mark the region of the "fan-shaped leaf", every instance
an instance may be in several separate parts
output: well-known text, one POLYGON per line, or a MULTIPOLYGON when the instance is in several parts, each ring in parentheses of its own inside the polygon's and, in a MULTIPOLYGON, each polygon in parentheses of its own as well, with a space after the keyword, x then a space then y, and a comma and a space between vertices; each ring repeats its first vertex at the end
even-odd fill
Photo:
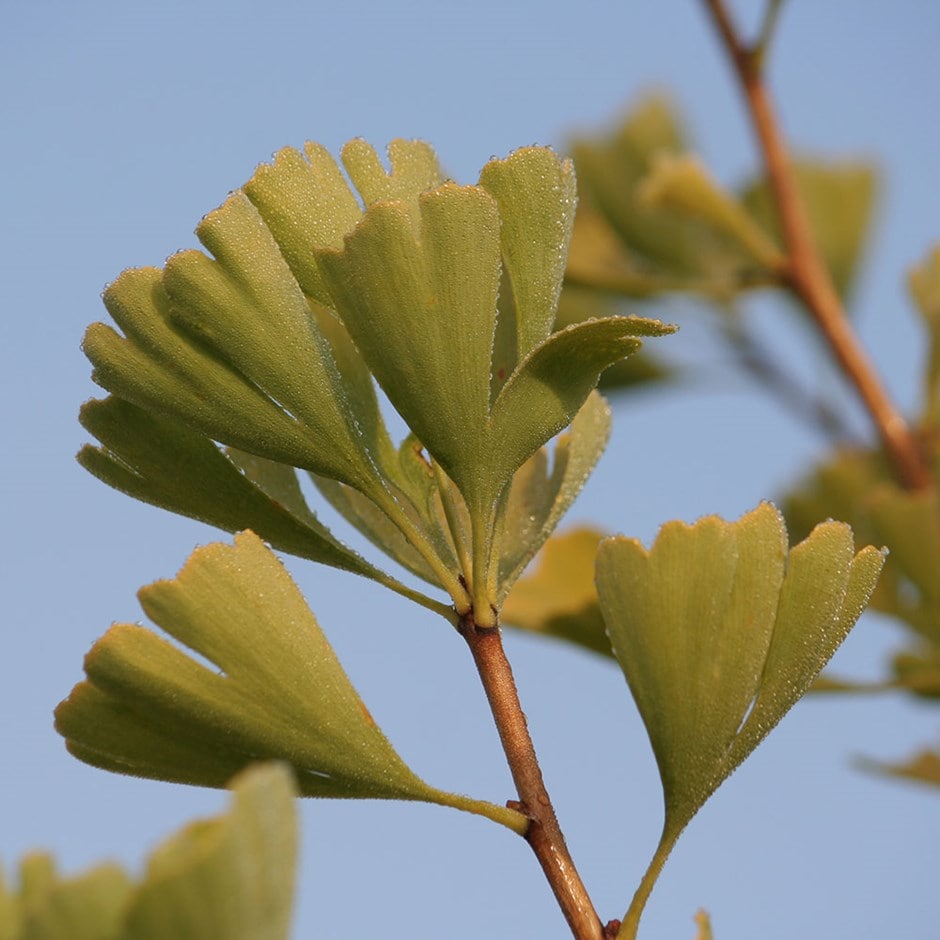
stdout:
POLYGON ((537 560, 537 566, 531 574, 517 582, 504 603, 501 616, 505 625, 566 640, 606 656, 613 656, 595 589, 595 562, 598 546, 606 534, 590 528, 579 528, 554 536, 546 542, 537 560))
POLYGON ((720 237, 744 251, 751 260, 773 272, 781 266, 784 260, 782 254, 740 202, 718 186, 697 157, 662 154, 654 160, 651 172, 639 187, 638 197, 651 206, 663 207, 702 221, 720 237))
POLYGON ((404 764, 370 716, 297 589, 281 565, 253 533, 244 532, 230 546, 215 544, 197 550, 175 580, 157 582, 139 592, 144 611, 169 635, 212 665, 209 669, 146 627, 116 625, 90 650, 85 663, 87 678, 56 711, 57 727, 74 754, 89 763, 125 773, 218 787, 235 771, 259 758, 283 759, 294 766, 301 795, 422 800, 479 812, 518 829, 518 813, 443 792, 424 783, 404 764))
POLYGON ((732 524, 710 516, 692 526, 667 522, 648 552, 637 540, 613 537, 600 545, 597 563, 598 592, 611 643, 647 729, 664 785, 665 819, 661 843, 627 918, 621 936, 632 937, 651 884, 680 833, 717 787, 742 762, 809 687, 858 618, 873 589, 883 561, 882 553, 870 547, 854 555, 851 531, 843 523, 824 523, 788 554, 783 518, 767 503, 732 524))
POLYGON ((293 797, 296 791, 288 771, 284 766, 272 765, 251 768, 231 782, 234 792, 230 811, 215 819, 193 823, 160 846, 149 859, 145 876, 127 912, 124 937, 128 940, 285 940, 289 937, 297 852, 297 823, 293 797))
MULTIPOLYGON (((839 292, 844 295, 849 292, 866 242, 877 197, 878 176, 874 165, 862 162, 831 163, 807 158, 794 160, 794 170, 798 187, 805 204, 815 239, 839 292)), ((765 181, 760 180, 747 185, 742 194, 743 202, 768 231, 779 237, 779 227, 772 194, 765 181)))
POLYGON ((233 532, 249 526, 282 551, 381 580, 386 577, 335 539, 310 511, 301 494, 293 468, 239 452, 226 453, 201 434, 113 397, 100 401, 88 401, 79 415, 83 426, 102 442, 100 447, 85 446, 78 455, 79 462, 99 479, 138 499, 233 532))

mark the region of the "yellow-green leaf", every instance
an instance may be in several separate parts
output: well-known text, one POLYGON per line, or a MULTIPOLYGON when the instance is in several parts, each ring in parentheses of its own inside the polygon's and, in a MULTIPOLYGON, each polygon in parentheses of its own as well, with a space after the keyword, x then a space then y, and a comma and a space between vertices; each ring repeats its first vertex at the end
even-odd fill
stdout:
POLYGON ((124 940, 285 940, 289 937, 297 855, 296 789, 287 769, 281 765, 251 767, 230 783, 234 790, 231 809, 218 818, 193 823, 164 843, 149 858, 145 877, 127 910, 124 940))
POLYGON ((234 791, 231 808, 219 817, 194 823, 164 843, 150 856, 144 876, 136 885, 120 867, 107 863, 71 877, 60 876, 50 855, 35 853, 21 859, 18 890, 8 889, 0 877, 0 939, 5 940, 288 940, 297 854, 296 789, 290 772, 284 765, 255 765, 229 783, 234 791))
POLYGON ((807 540, 788 553, 785 525, 779 513, 767 503, 732 523, 709 516, 690 526, 677 522, 666 523, 649 551, 636 540, 619 537, 601 543, 597 561, 597 589, 610 640, 646 727, 662 778, 665 804, 664 835, 625 922, 623 937, 632 937, 651 885, 680 833, 717 787, 753 750, 808 688, 857 620, 874 587, 884 557, 871 547, 854 554, 851 529, 834 521, 818 526, 807 540))
POLYGON ((574 170, 571 160, 560 161, 546 148, 529 147, 517 151, 505 159, 489 161, 481 173, 479 184, 496 199, 502 224, 500 231, 502 257, 513 296, 516 360, 507 364, 511 373, 516 363, 550 335, 555 318, 575 212, 576 194, 574 170), (544 233, 550 237, 532 237, 535 232, 544 233))
POLYGON ((697 157, 662 154, 654 162, 650 173, 639 187, 638 194, 640 199, 649 205, 669 209, 702 221, 721 237, 736 245, 748 255, 752 261, 773 273, 783 264, 784 258, 780 251, 740 202, 716 183, 697 157))
POLYGON ((478 451, 489 408, 491 356, 495 326, 500 259, 499 216, 495 200, 479 188, 447 184, 419 198, 420 228, 417 233, 402 202, 379 203, 371 208, 345 243, 344 251, 322 250, 317 256, 338 313, 387 396, 432 456, 465 492, 468 475, 479 461, 478 451))
POLYGON ((595 589, 595 562, 598 546, 605 534, 595 529, 578 528, 554 536, 546 542, 537 560, 537 566, 531 574, 516 583, 503 605, 502 620, 508 626, 569 641, 606 656, 613 656, 595 589))
POLYGON ((87 444, 78 455, 79 462, 99 479, 138 499, 233 532, 250 527, 280 550, 379 580, 388 578, 351 550, 340 543, 306 506, 293 468, 240 452, 224 452, 202 434, 114 397, 86 402, 79 415, 83 426, 102 442, 97 448, 87 444))
POLYGON ((914 781, 936 787, 940 787, 940 751, 924 749, 920 751, 908 760, 897 763, 887 763, 865 759, 859 761, 860 766, 868 770, 879 773, 914 781))
POLYGON ((97 643, 85 659, 86 678, 56 710, 56 725, 73 754, 89 763, 119 772, 205 786, 221 786, 236 771, 257 759, 284 759, 295 769, 301 795, 312 796, 421 800, 478 812, 517 829, 522 817, 512 811, 440 791, 426 784, 407 767, 383 735, 349 681, 309 608, 279 561, 252 532, 244 532, 230 546, 216 543, 197 550, 175 580, 155 582, 138 594, 146 614, 184 649, 139 626, 116 625, 97 643), (190 657, 185 648, 198 655, 206 665, 190 657))
POLYGON ((573 420, 568 431, 559 437, 555 446, 550 476, 547 469, 548 455, 546 447, 540 450, 515 474, 502 520, 503 534, 500 545, 500 556, 498 603, 502 603, 522 572, 549 537, 582 489, 603 451, 609 438, 611 422, 610 409, 603 397, 593 391, 573 420))
POLYGON ((7 940, 125 940, 123 921, 127 904, 133 890, 131 881, 121 868, 113 864, 100 865, 76 876, 64 878, 56 872, 51 858, 47 856, 24 859, 21 869, 21 890, 18 896, 11 893, 5 912, 0 913, 0 936, 7 940), (47 866, 48 879, 42 884, 30 883, 30 868, 38 863, 47 866))
MULTIPOLYGON (((813 234, 838 291, 844 295, 849 292, 864 249, 877 198, 878 174, 873 164, 862 162, 827 162, 801 157, 793 162, 797 185, 805 204, 813 234)), ((746 185, 741 196, 744 203, 769 232, 779 239, 779 225, 772 195, 765 181, 759 180, 746 185)))
POLYGON ((927 332, 928 340, 928 355, 924 370, 924 417, 931 427, 936 428, 940 420, 940 246, 935 246, 921 263, 909 272, 908 286, 927 332))

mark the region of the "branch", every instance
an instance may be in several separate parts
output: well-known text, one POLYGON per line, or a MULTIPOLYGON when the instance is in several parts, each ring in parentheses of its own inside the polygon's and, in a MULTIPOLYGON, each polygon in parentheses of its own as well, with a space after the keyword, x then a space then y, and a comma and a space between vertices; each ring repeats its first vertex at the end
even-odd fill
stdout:
POLYGON ((478 628, 470 614, 460 618, 459 630, 469 647, 482 682, 516 788, 520 803, 512 806, 527 815, 531 821, 524 837, 532 849, 577 940, 602 940, 604 934, 602 925, 571 858, 544 783, 525 717, 521 707, 511 668, 504 651, 499 628, 478 628))
POLYGON ((815 245, 808 219, 761 70, 763 48, 751 49, 740 40, 723 0, 703 0, 731 61, 745 98, 752 124, 757 137, 780 221, 788 257, 784 276, 789 287, 810 312, 843 372, 855 388, 876 427, 883 444, 894 466, 896 476, 905 487, 913 490, 930 488, 932 482, 927 464, 915 438, 902 415, 891 400, 853 330, 827 270, 815 245))

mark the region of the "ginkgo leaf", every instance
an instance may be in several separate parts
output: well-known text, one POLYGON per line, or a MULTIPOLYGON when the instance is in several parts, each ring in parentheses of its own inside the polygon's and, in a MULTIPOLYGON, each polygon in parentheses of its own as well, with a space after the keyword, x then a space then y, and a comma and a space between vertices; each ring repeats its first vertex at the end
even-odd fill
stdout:
POLYGON ((528 459, 573 420, 605 369, 640 348, 640 337, 665 335, 673 329, 653 320, 616 317, 586 321, 552 333, 574 203, 572 168, 545 149, 528 148, 484 167, 480 186, 461 187, 450 183, 417 195, 417 215, 403 200, 375 201, 340 249, 327 247, 315 251, 318 268, 331 294, 333 306, 383 390, 437 466, 456 486, 470 514, 472 547, 472 589, 476 614, 487 617, 498 602, 498 559, 494 557, 494 519, 513 476, 528 459), (497 333, 497 303, 503 264, 512 298, 500 300, 501 334, 497 333))
POLYGON ((219 817, 193 823, 159 846, 149 859, 144 875, 137 884, 117 865, 104 864, 67 878, 59 874, 51 856, 35 853, 21 860, 18 891, 6 889, 0 878, 0 936, 5 940, 286 940, 289 935, 297 853, 296 789, 290 772, 284 765, 270 764, 251 767, 228 784, 234 789, 231 808, 219 817))
MULTIPOLYGON (((333 508, 386 554, 407 570, 431 584, 438 584, 437 575, 399 529, 376 504, 352 488, 332 480, 314 475, 313 480, 319 491, 333 508)), ((451 567, 456 571, 457 565, 452 552, 439 538, 433 542, 437 548, 439 557, 450 563, 451 567)))
POLYGON ((940 786, 940 751, 926 749, 918 752, 906 761, 895 763, 882 762, 869 759, 860 759, 858 763, 860 767, 873 772, 909 780, 936 787, 940 786))
POLYGON ((127 874, 116 864, 102 864, 73 877, 61 877, 50 855, 34 853, 22 860, 20 867, 20 886, 18 891, 0 891, 0 936, 5 940, 125 940, 129 940, 123 929, 126 908, 134 887, 127 874))
POLYGON ((502 603, 523 571, 554 530, 581 490, 604 450, 610 433, 611 419, 609 406, 599 393, 594 392, 588 398, 566 432, 558 438, 554 451, 551 470, 549 475, 547 448, 536 452, 514 477, 502 523, 504 532, 500 545, 500 557, 498 603, 502 603))
MULTIPOLYGON (((517 151, 504 160, 491 160, 481 172, 479 184, 496 199, 502 224, 500 230, 502 257, 513 298, 512 308, 515 333, 516 360, 508 364, 510 373, 517 363, 552 333, 563 278, 573 222, 576 191, 574 168, 570 160, 559 161, 549 149, 529 147, 517 151), (553 237, 533 238, 533 232, 545 232, 553 237)), ((505 313, 501 298, 500 314, 505 313)))
POLYGON ((489 411, 491 355, 495 325, 500 260, 499 217, 495 200, 480 188, 447 184, 419 198, 420 237, 405 206, 398 201, 373 205, 346 241, 343 251, 320 250, 317 257, 339 315, 387 396, 431 455, 464 492, 468 473, 479 463, 478 451, 489 411))
POLYGON ((138 499, 233 532, 249 527, 280 550, 379 580, 386 577, 350 549, 338 542, 310 511, 302 497, 293 468, 242 453, 226 453, 201 434, 114 397, 86 402, 80 413, 81 424, 102 443, 97 448, 87 444, 78 455, 79 463, 104 482, 138 499))
MULTIPOLYGON (((307 142, 303 154, 292 148, 285 148, 277 153, 272 163, 260 166, 243 189, 271 231, 300 286, 309 297, 322 304, 330 305, 330 298, 321 277, 312 248, 342 248, 343 237, 351 231, 362 214, 362 207, 335 160, 322 145, 307 142)), ((395 140, 388 146, 392 173, 386 174, 373 148, 362 140, 349 142, 343 150, 343 162, 367 206, 382 199, 400 199, 415 207, 418 194, 443 182, 444 178, 432 148, 420 141, 395 140)))
POLYGON ((230 810, 218 818, 192 823, 158 847, 148 860, 145 876, 127 909, 123 939, 143 940, 287 940, 290 933, 298 842, 294 782, 286 766, 273 764, 249 768, 229 783, 234 791, 230 810))
POLYGON ((719 186, 698 158, 686 155, 680 156, 661 154, 655 159, 651 171, 638 188, 638 197, 648 205, 667 208, 704 222, 718 235, 745 252, 751 260, 772 272, 780 268, 784 261, 782 253, 739 201, 719 186))
MULTIPOLYGON (((806 208, 815 240, 839 292, 844 295, 849 292, 867 239, 877 198, 878 176, 875 166, 864 162, 825 162, 804 157, 794 160, 793 167, 798 187, 806 208)), ((774 199, 766 182, 760 179, 747 185, 742 192, 742 201, 767 230, 778 237, 779 231, 774 199)))
POLYGON ((489 461, 479 472, 487 478, 488 489, 494 489, 496 481, 509 477, 546 441, 569 425, 597 383, 600 375, 608 366, 628 356, 640 348, 642 337, 669 335, 675 328, 650 319, 635 317, 610 317, 575 324, 553 334, 529 354, 510 377, 493 405, 489 426, 489 461))
POLYGON ((650 738, 664 787, 665 815, 662 840, 624 923, 621 937, 634 937, 644 902, 676 839, 716 788, 753 750, 809 687, 859 617, 874 587, 883 562, 883 553, 869 546, 855 555, 851 530, 842 523, 826 522, 788 553, 784 521, 773 506, 763 504, 734 523, 708 516, 692 526, 667 522, 648 551, 636 540, 619 537, 601 543, 597 561, 597 591, 610 639, 650 738))
POLYGON ((215 261, 194 250, 171 257, 164 272, 148 269, 124 272, 105 292, 105 303, 125 337, 99 323, 87 332, 83 348, 95 366, 94 379, 114 394, 147 410, 176 419, 211 438, 273 460, 310 469, 371 489, 378 487, 370 447, 350 410, 328 343, 315 326, 307 303, 260 217, 244 196, 236 195, 200 223, 198 235, 218 256, 215 261))
POLYGON ((940 420, 940 246, 934 246, 920 264, 910 271, 908 277, 908 286, 928 336, 928 353, 923 376, 924 420, 934 428, 940 420))
POLYGON ((404 567, 447 591, 459 616, 473 609, 487 627, 521 566, 537 549, 583 482, 574 479, 597 458, 598 448, 581 451, 567 478, 555 472, 556 498, 542 497, 543 524, 528 527, 533 543, 502 539, 497 517, 507 509, 513 475, 574 420, 604 371, 639 349, 641 339, 673 331, 657 321, 627 316, 584 320, 553 331, 576 204, 573 166, 544 148, 525 148, 485 166, 476 187, 445 182, 435 152, 424 142, 397 140, 389 146, 390 171, 365 141, 351 141, 341 153, 352 187, 334 160, 318 145, 283 150, 196 228, 205 251, 183 251, 168 260, 164 270, 126 271, 107 289, 104 300, 121 332, 99 323, 89 329, 84 343, 97 381, 125 403, 138 424, 159 425, 168 451, 160 463, 151 446, 146 473, 123 466, 117 446, 83 450, 83 460, 106 480, 154 502, 230 528, 251 526, 280 546, 306 542, 305 554, 373 577, 452 619, 450 610, 394 582, 345 549, 303 508, 289 468, 309 471, 342 514, 404 567), (264 479, 238 485, 253 506, 212 504, 209 481, 184 494, 185 478, 168 479, 170 439, 188 437, 189 456, 235 486, 216 444, 269 463, 264 479), (390 439, 375 390, 376 381, 405 422, 432 477, 426 482, 390 439), (291 488, 290 509, 269 491, 273 475, 291 488))
POLYGON ((180 644, 211 664, 211 669, 144 626, 114 625, 86 656, 86 678, 56 710, 56 725, 72 753, 89 763, 122 773, 217 787, 235 772, 256 759, 282 759, 294 768, 302 796, 421 800, 477 812, 517 829, 523 817, 513 811, 441 791, 426 784, 407 767, 378 728, 349 681, 303 598, 279 561, 253 533, 244 532, 230 546, 216 543, 197 550, 174 580, 157 582, 138 593, 147 616, 180 644))
POLYGON ((591 528, 578 528, 550 537, 537 559, 537 566, 533 572, 516 583, 506 599, 502 609, 502 622, 507 626, 568 641, 608 657, 612 654, 595 587, 595 562, 598 546, 606 534, 591 528))
POLYGON ((640 102, 612 132, 598 138, 574 141, 572 152, 586 209, 597 214, 615 235, 620 248, 606 252, 609 263, 604 269, 583 261, 589 251, 578 246, 579 237, 599 235, 596 224, 575 232, 572 250, 578 261, 574 272, 582 283, 635 296, 692 286, 699 288, 714 283, 724 292, 735 286, 742 259, 739 249, 730 247, 727 238, 716 239, 714 229, 700 220, 651 204, 642 195, 642 185, 658 159, 688 152, 688 143, 679 118, 671 103, 663 97, 650 97, 640 102))
POLYGON ((388 155, 391 171, 386 172, 373 148, 362 139, 354 139, 345 145, 342 151, 343 164, 367 208, 379 202, 396 200, 405 203, 414 219, 418 217, 418 198, 420 194, 435 188, 446 181, 434 150, 425 141, 397 139, 391 142, 388 148, 388 155))

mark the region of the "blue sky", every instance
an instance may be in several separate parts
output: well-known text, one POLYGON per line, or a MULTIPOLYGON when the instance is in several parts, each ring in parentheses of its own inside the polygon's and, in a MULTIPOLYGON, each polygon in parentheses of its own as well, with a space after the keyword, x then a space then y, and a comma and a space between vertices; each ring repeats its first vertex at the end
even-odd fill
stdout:
MULTIPOLYGON (((82 655, 113 620, 138 620, 137 587, 175 572, 195 545, 221 537, 205 527, 132 502, 84 474, 72 457, 86 437, 75 419, 79 403, 97 393, 78 345, 85 325, 104 316, 99 291, 124 267, 159 263, 177 248, 193 246, 196 221, 280 147, 314 138, 334 150, 355 135, 381 146, 395 136, 427 138, 456 178, 471 182, 486 159, 530 142, 563 145, 572 133, 602 131, 644 90, 673 91, 705 159, 720 179, 734 184, 754 167, 754 150, 736 91, 698 3, 679 0, 548 2, 252 2, 12 2, 4 7, 0 37, 0 164, 6 186, 0 234, 3 426, 8 449, 2 468, 4 628, 0 668, 0 854, 8 863, 34 845, 54 849, 68 870, 111 856, 136 867, 156 840, 184 821, 222 806, 218 793, 108 776, 70 759, 51 727, 51 710, 80 677, 82 655)), ((937 715, 922 705, 885 700, 816 700, 800 705, 695 819, 668 865, 644 918, 647 937, 691 938, 696 908, 711 910, 718 940, 895 936, 926 940, 935 929, 936 851, 940 830, 936 793, 865 776, 850 766, 855 754, 898 758, 937 736, 937 715)), ((883 169, 884 191, 854 314, 863 338, 904 407, 915 402, 919 333, 903 288, 903 273, 940 237, 939 130, 934 111, 940 7, 925 0, 902 5, 791 2, 784 12, 771 70, 789 138, 813 154, 871 156, 883 169)), ((564 926, 525 844, 482 820, 422 805, 306 803, 296 937, 447 937, 464 940, 565 936, 564 926)), ((673 303, 663 313, 685 327, 674 348, 718 380, 619 403, 611 450, 571 516, 648 540, 663 521, 717 512, 733 518, 781 490, 819 452, 822 442, 717 363, 697 309, 673 303)), ((547 780, 574 855, 604 917, 621 916, 655 844, 661 801, 652 756, 619 671, 593 658, 534 639, 507 640, 547 780)), ((291 568, 369 706, 404 757, 432 783, 500 802, 513 793, 465 647, 440 621, 338 573, 291 562, 291 568)), ((868 616, 837 657, 841 671, 873 677, 902 638, 893 627, 868 616)), ((752 312, 799 371, 842 400, 859 429, 865 420, 770 304, 752 312)))

